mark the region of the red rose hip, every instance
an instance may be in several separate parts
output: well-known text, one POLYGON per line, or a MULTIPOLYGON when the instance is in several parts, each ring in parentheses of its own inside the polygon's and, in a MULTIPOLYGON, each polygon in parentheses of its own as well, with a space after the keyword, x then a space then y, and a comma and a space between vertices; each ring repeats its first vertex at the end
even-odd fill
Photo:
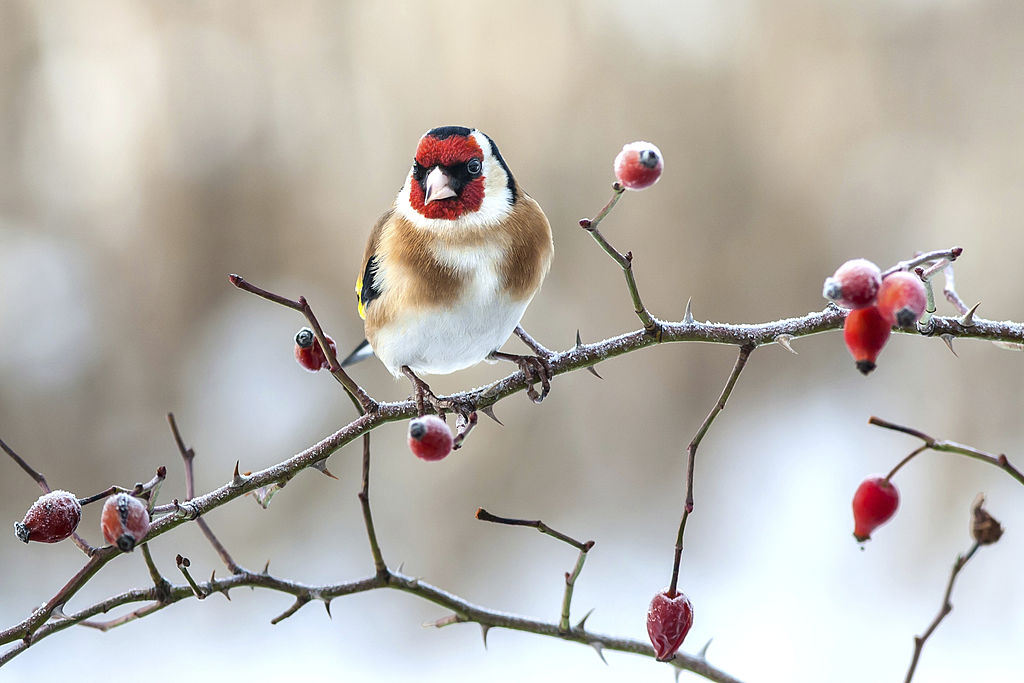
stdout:
POLYGON ((16 536, 25 543, 32 541, 47 543, 55 543, 67 538, 73 534, 81 519, 82 508, 76 496, 68 491, 56 490, 42 496, 30 507, 22 521, 14 524, 16 536))
POLYGON ((659 180, 664 167, 662 155, 658 147, 651 143, 643 141, 637 141, 626 144, 615 158, 614 165, 615 174, 618 181, 625 188, 631 190, 641 190, 651 186, 659 180))
POLYGON ((849 313, 844 324, 844 340, 861 373, 867 375, 876 368, 876 360, 891 334, 891 325, 882 315, 876 307, 872 307, 854 310, 849 313))
POLYGON ((137 498, 124 493, 121 493, 108 497, 104 504, 101 516, 101 529, 107 543, 115 545, 124 552, 130 552, 141 541, 148 531, 150 522, 148 511, 145 504, 137 498))
POLYGON ((647 616, 647 630, 658 660, 667 661, 672 658, 681 645, 693 623, 693 609, 690 601, 685 594, 678 592, 671 598, 667 590, 654 596, 650 604, 647 616))
POLYGON ((872 262, 862 258, 847 261, 830 277, 825 280, 823 291, 823 296, 846 308, 853 309, 860 309, 874 305, 881 282, 881 270, 872 262))
MULTIPOLYGON (((320 370, 329 368, 329 363, 324 352, 316 338, 312 329, 304 327, 296 334, 294 352, 296 360, 302 367, 311 372, 316 372, 320 370)), ((326 340, 332 350, 336 352, 335 342, 330 337, 325 335, 326 340)))
POLYGON ((897 325, 901 327, 909 327, 918 321, 925 309, 927 297, 925 287, 920 277, 913 273, 903 271, 899 271, 889 275, 883 279, 877 295, 877 306, 880 312, 891 325, 897 325))
POLYGON ((857 541, 862 542, 869 540, 872 532, 891 518, 895 513, 899 504, 899 493, 894 485, 882 477, 874 477, 866 480, 860 484, 853 497, 852 506, 855 524, 854 535, 857 541))
POLYGON ((443 459, 451 452, 453 445, 453 436, 445 421, 435 415, 427 415, 412 419, 409 424, 408 441, 410 449, 416 457, 428 461, 434 461, 443 459))

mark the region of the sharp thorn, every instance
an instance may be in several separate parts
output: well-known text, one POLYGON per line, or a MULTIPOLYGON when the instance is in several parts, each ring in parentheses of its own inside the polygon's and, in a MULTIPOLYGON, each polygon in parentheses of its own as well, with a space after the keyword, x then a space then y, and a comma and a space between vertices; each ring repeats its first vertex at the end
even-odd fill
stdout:
POLYGON ((953 345, 954 336, 950 334, 943 334, 939 336, 953 355, 959 357, 953 345))
POLYGON ((693 324, 695 321, 692 312, 691 304, 692 298, 688 298, 685 309, 683 323, 686 324, 693 324))
POLYGON ((402 563, 401 561, 398 567, 397 570, 398 573, 402 573, 404 566, 404 561, 402 563))
POLYGON ((265 564, 265 566, 262 572, 265 576, 269 574, 269 570, 270 560, 268 559, 265 564))
POLYGON ((575 347, 578 348, 582 346, 582 343, 579 328, 576 333, 576 340, 575 347))
POLYGON ((608 663, 603 653, 603 644, 599 641, 592 641, 588 643, 595 651, 602 661, 607 665, 608 663))
POLYGON ((331 612, 331 602, 329 599, 325 599, 324 604, 328 617, 332 619, 333 618, 331 612))
POLYGON ((587 366, 586 370, 593 375, 599 379, 603 379, 603 378, 596 370, 595 366, 587 366))
POLYGON ((706 657, 707 653, 709 647, 712 642, 713 638, 709 638, 709 639, 700 650, 697 655, 698 658, 706 661, 706 657))
POLYGON ((502 422, 498 419, 494 413, 493 406, 486 406, 488 407, 481 408, 480 411, 503 427, 504 426, 502 422))
POLYGON ((339 478, 329 471, 326 464, 326 460, 321 460, 310 466, 319 471, 325 475, 333 479, 337 480, 339 478))
POLYGON ((676 683, 678 683, 682 669, 681 669, 677 667, 673 667, 673 671, 676 683))
POLYGON ((792 336, 785 334, 781 334, 775 337, 774 341, 782 347, 793 354, 798 356, 798 352, 793 348, 791 344, 792 336))
POLYGON ((488 649, 488 644, 487 639, 489 631, 492 627, 489 625, 480 623, 481 632, 483 643, 485 650, 488 649))
POLYGON ((970 327, 974 326, 974 315, 981 302, 979 301, 966 313, 962 316, 959 320, 960 325, 964 327, 970 327))
POLYGON ((585 624, 590 615, 594 612, 594 608, 591 608, 579 621, 574 629, 581 631, 585 630, 585 624))

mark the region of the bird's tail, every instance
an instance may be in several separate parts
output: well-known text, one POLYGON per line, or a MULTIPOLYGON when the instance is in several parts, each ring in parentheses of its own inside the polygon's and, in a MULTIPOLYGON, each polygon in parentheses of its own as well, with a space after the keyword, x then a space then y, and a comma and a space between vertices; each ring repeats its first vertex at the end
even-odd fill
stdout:
POLYGON ((369 340, 364 339, 345 359, 341 361, 341 366, 346 367, 352 365, 373 356, 373 350, 368 341, 369 340))

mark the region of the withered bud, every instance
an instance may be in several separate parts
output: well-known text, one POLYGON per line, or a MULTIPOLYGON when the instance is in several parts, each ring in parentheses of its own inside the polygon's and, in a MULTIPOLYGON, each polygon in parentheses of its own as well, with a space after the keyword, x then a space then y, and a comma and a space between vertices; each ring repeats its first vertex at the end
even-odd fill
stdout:
POLYGON ((988 545, 993 544, 999 540, 1002 535, 1004 530, 999 522, 983 508, 985 500, 984 494, 979 494, 976 499, 972 507, 972 515, 971 532, 974 539, 981 545, 988 545))

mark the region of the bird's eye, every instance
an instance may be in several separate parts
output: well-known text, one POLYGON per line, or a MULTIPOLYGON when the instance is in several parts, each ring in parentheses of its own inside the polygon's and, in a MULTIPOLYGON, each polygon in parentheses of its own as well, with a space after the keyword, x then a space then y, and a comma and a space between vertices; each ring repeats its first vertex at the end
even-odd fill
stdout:
POLYGON ((414 179, 418 181, 423 179, 425 169, 419 162, 414 160, 413 164, 412 173, 414 179))
POLYGON ((480 160, 474 158, 467 161, 467 171, 472 175, 478 175, 481 171, 481 164, 480 160))

